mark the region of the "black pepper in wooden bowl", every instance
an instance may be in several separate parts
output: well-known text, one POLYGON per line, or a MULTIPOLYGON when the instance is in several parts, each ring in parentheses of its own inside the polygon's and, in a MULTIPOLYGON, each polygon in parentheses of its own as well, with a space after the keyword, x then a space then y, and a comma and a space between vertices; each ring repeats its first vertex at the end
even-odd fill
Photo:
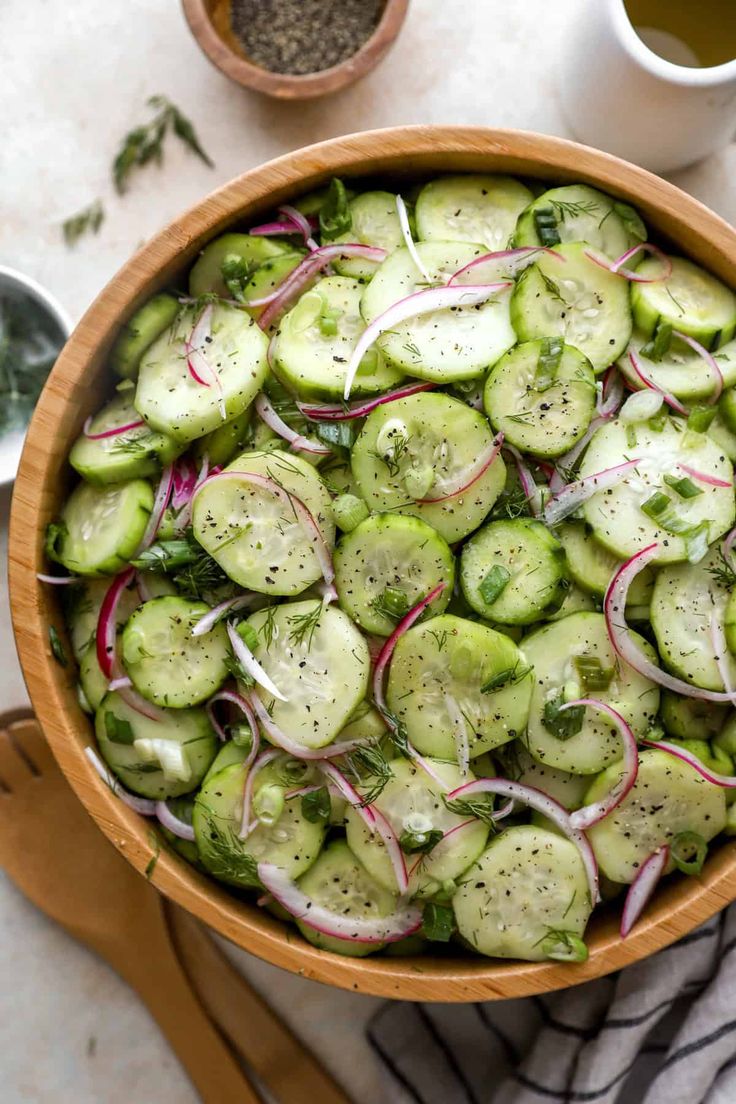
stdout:
POLYGON ((384 5, 383 0, 231 0, 231 28, 250 61, 275 73, 305 75, 328 69, 350 58, 373 33, 380 19, 384 5))

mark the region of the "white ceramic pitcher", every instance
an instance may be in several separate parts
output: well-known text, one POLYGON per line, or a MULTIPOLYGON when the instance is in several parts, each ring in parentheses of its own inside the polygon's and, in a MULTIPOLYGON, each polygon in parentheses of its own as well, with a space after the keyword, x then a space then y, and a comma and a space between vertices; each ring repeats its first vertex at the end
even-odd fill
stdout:
POLYGON ((597 146, 659 173, 675 170, 707 156, 732 140, 736 131, 736 59, 714 67, 700 68, 672 63, 651 50, 633 28, 623 0, 585 0, 580 17, 571 37, 571 45, 562 61, 561 92, 563 109, 575 137, 588 144, 597 146))

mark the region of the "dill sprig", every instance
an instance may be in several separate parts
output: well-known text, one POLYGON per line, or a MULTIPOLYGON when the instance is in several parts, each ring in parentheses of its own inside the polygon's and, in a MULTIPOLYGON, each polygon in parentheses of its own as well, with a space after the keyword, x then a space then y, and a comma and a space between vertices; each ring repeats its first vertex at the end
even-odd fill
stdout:
POLYGON ((101 200, 97 198, 88 206, 63 221, 62 226, 62 231, 65 243, 70 248, 75 246, 81 237, 91 232, 97 235, 105 217, 105 211, 101 200))
POLYGON ((593 200, 574 202, 556 200, 549 202, 560 221, 564 222, 566 217, 573 217, 585 214, 593 214, 599 210, 598 204, 593 200))
POLYGON ((356 779, 361 789, 362 799, 361 806, 370 805, 379 797, 386 785, 393 777, 393 771, 380 746, 376 744, 358 748, 345 757, 346 765, 356 779))
POLYGON ((459 798, 450 801, 443 794, 443 800, 448 811, 463 817, 473 817, 482 821, 495 829, 496 825, 493 818, 494 810, 494 804, 492 795, 481 795, 477 797, 459 798))
POLYGON ((245 851, 243 842, 238 837, 232 825, 228 823, 223 829, 216 821, 223 820, 198 795, 195 802, 207 815, 207 856, 208 868, 211 874, 232 884, 261 888, 257 870, 257 862, 254 856, 245 851))
POLYGON ((712 566, 707 568, 708 571, 717 583, 725 588, 730 589, 736 587, 736 570, 727 559, 722 550, 718 550, 719 561, 712 566))
POLYGON ((323 601, 319 598, 311 609, 302 614, 287 617, 287 623, 294 628, 289 630, 288 638, 291 644, 295 646, 301 645, 306 641, 307 649, 311 648, 314 633, 318 627, 323 608, 323 601))
POLYGON ((390 447, 383 454, 376 451, 373 454, 375 458, 386 465, 390 476, 395 478, 400 472, 401 462, 408 449, 410 438, 398 432, 392 439, 390 447))
POLYGON ((140 570, 152 570, 169 575, 177 589, 183 596, 199 599, 205 594, 231 582, 217 563, 202 547, 196 540, 190 528, 180 539, 156 542, 130 563, 140 570))
POLYGON ((201 160, 211 168, 214 164, 201 145, 191 121, 164 95, 154 95, 147 100, 147 106, 155 111, 154 117, 148 122, 128 132, 122 140, 120 148, 113 161, 112 170, 113 181, 119 194, 126 192, 131 173, 153 161, 158 164, 162 163, 164 142, 167 134, 172 133, 178 138, 201 160))

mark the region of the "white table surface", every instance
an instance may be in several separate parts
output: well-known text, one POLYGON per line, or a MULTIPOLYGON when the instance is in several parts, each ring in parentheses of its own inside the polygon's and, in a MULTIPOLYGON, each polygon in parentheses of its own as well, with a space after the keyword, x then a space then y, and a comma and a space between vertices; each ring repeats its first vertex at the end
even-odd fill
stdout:
MULTIPOLYGON (((56 294, 75 319, 138 244, 206 192, 244 170, 286 150, 341 133, 400 123, 454 123, 509 126, 566 135, 556 93, 556 76, 568 29, 586 0, 474 0, 414 0, 399 42, 374 75, 334 99, 293 106, 262 99, 236 88, 206 61, 189 34, 176 0, 4 0, 0 7, 0 119, 0 260, 37 278, 56 294), (108 170, 120 136, 142 119, 147 96, 166 93, 192 118, 217 168, 210 170, 175 145, 168 145, 163 168, 152 167, 135 180, 125 198, 114 195, 108 170), (62 242, 58 223, 101 195, 108 216, 100 233, 69 252, 62 242)), ((0 873, 0 1079, 3 1102, 114 1104, 137 1100, 168 1104, 193 1104, 196 1095, 142 1006, 110 969, 45 920, 0 873)), ((362 1039, 362 1024, 378 1002, 303 981, 234 951, 240 966, 315 1048, 320 1048, 361 1104, 381 1092, 376 1065, 362 1039)), ((673 178, 733 222, 736 217, 736 146, 673 178)), ((0 583, 0 701, 5 709, 27 701, 12 643, 4 569, 0 583)), ((0 490, 0 554, 4 563, 9 492, 0 490)))

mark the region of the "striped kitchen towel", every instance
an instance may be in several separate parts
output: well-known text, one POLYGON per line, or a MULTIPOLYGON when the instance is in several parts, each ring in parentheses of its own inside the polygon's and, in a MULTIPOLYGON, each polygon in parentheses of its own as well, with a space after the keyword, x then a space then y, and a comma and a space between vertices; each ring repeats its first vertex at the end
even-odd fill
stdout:
POLYGON ((383 1065, 390 1087, 386 1097, 393 1104, 681 1104, 736 1104, 736 905, 656 955, 611 976, 556 994, 510 1001, 455 1005, 392 1003, 383 1006, 368 1025, 368 1040, 383 1065))

